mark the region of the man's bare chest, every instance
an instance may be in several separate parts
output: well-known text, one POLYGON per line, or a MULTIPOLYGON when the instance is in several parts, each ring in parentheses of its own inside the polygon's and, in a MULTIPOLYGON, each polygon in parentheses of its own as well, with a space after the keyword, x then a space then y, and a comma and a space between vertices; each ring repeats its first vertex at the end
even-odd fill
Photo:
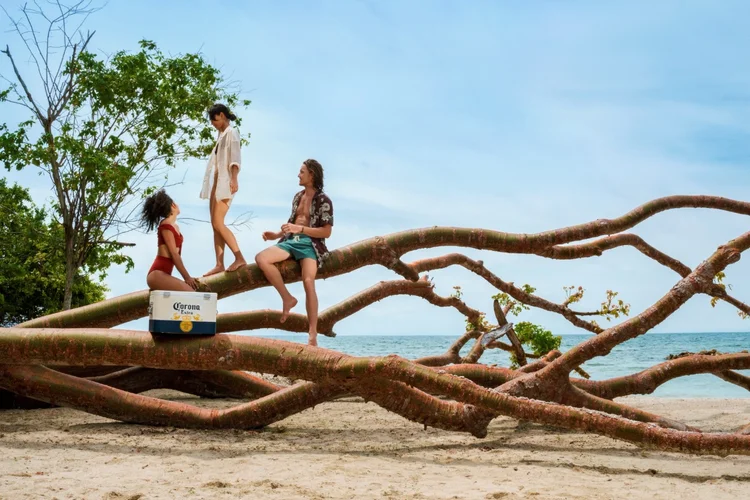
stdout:
POLYGON ((310 214, 311 212, 312 198, 310 197, 303 196, 300 201, 295 214, 295 218, 298 220, 304 220, 305 222, 309 222, 310 214))

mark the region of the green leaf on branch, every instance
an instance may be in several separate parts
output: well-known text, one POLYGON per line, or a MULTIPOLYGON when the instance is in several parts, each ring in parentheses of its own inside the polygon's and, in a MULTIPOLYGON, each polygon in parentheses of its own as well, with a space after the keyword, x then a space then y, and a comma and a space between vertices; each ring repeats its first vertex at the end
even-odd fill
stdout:
POLYGON ((574 287, 576 286, 570 286, 568 287, 564 286, 563 288, 566 294, 566 301, 563 303, 566 307, 572 304, 580 301, 583 297, 585 291, 582 286, 574 287))
MULTIPOLYGON (((531 309, 525 304, 518 302, 505 292, 501 292, 492 296, 492 300, 497 300, 501 307, 510 306, 508 314, 517 316, 525 310, 531 309)), ((531 295, 536 291, 536 288, 528 284, 524 284, 521 288, 524 293, 531 295)))
POLYGON ((630 305, 625 303, 623 300, 619 299, 615 300, 619 292, 615 292, 611 290, 607 290, 607 299, 601 303, 601 309, 599 310, 599 314, 605 317, 609 322, 613 317, 619 319, 620 315, 629 316, 630 305))
MULTIPOLYGON (((551 331, 545 329, 539 325, 528 322, 521 322, 514 325, 514 330, 519 340, 527 352, 530 351, 536 356, 542 356, 555 349, 559 349, 562 340, 561 336, 554 336, 551 331)), ((518 368, 518 362, 514 354, 511 354, 511 368, 518 368)))
POLYGON ((465 319, 466 330, 467 332, 474 331, 478 331, 485 332, 491 330, 494 326, 488 322, 484 313, 481 313, 477 319, 473 321, 468 318, 465 319))

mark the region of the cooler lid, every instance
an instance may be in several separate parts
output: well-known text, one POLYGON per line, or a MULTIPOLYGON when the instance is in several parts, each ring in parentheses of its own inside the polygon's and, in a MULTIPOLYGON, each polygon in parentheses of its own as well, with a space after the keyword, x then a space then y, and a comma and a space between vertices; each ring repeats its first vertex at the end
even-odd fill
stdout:
POLYGON ((216 299, 218 293, 212 292, 188 292, 172 291, 154 290, 150 292, 150 297, 175 298, 189 298, 194 300, 199 299, 207 300, 216 299))

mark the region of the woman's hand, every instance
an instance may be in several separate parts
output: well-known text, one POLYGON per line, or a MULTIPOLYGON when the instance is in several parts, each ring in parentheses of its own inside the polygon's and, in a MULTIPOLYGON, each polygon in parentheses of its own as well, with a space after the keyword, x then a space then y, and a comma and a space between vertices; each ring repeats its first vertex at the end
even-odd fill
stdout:
POLYGON ((232 178, 229 185, 230 187, 230 192, 231 194, 235 194, 238 190, 238 181, 236 178, 232 178))
POLYGON ((279 234, 272 231, 266 231, 262 233, 262 237, 264 241, 273 240, 275 240, 279 238, 279 234))
POLYGON ((198 281, 194 278, 192 277, 187 277, 185 280, 186 284, 188 284, 192 289, 197 290, 197 289, 199 285, 198 281))

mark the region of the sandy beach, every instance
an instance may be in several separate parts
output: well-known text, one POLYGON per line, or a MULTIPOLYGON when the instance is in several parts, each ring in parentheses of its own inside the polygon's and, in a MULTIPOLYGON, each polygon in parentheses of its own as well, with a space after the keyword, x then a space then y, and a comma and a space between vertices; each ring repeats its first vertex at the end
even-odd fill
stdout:
MULTIPOLYGON (((289 499, 410 498, 430 499, 603 498, 744 498, 750 485, 750 456, 692 456, 646 450, 608 438, 569 432, 501 417, 492 422, 487 439, 421 427, 372 404, 353 399, 324 404, 259 431, 201 431, 128 425, 64 408, 24 411, 5 411, 0 414, 0 499, 48 498, 124 499, 223 498, 289 499)), ((713 431, 732 430, 750 421, 750 399, 663 399, 631 396, 629 403, 713 431)), ((155 391, 151 394, 206 406, 227 407, 237 402, 225 400, 204 401, 173 391, 155 391)))

